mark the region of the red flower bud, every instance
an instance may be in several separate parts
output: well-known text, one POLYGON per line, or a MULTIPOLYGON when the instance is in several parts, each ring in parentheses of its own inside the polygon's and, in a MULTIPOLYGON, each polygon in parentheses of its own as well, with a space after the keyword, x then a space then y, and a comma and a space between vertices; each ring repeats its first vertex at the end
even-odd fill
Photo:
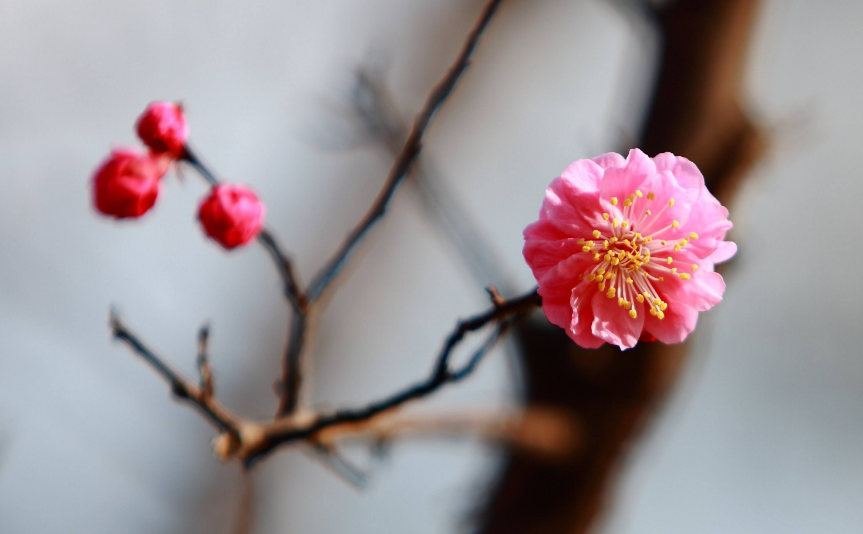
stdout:
POLYGON ((140 153, 133 149, 117 149, 112 152, 95 173, 93 183, 94 205, 99 212, 119 219, 139 217, 148 211, 155 203, 160 187, 159 180, 164 173, 164 165, 156 158, 140 153))
POLYGON ((156 153, 169 152, 177 156, 181 155, 188 133, 188 127, 182 109, 179 105, 168 102, 154 102, 148 106, 137 122, 136 128, 139 138, 156 153))
POLYGON ((231 249, 249 242, 259 234, 263 226, 265 213, 265 207, 252 190, 240 184, 228 185, 222 184, 213 188, 210 196, 201 203, 198 216, 204 228, 206 234, 227 249, 231 249))

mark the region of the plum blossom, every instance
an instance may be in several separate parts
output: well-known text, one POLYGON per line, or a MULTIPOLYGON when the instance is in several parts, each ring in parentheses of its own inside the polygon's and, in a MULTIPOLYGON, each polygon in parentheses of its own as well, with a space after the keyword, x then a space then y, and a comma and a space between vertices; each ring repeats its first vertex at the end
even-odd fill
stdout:
POLYGON ((550 322, 565 329, 568 335, 582 348, 596 348, 607 342, 625 349, 633 347, 641 339, 655 339, 668 344, 681 342, 694 330, 699 312, 708 310, 721 301, 726 286, 721 275, 714 271, 714 265, 734 256, 737 246, 724 238, 731 226, 726 208, 707 190, 701 173, 693 162, 666 152, 651 159, 636 148, 625 158, 615 153, 573 162, 547 189, 538 220, 524 230, 524 256, 537 280, 545 314, 550 322))

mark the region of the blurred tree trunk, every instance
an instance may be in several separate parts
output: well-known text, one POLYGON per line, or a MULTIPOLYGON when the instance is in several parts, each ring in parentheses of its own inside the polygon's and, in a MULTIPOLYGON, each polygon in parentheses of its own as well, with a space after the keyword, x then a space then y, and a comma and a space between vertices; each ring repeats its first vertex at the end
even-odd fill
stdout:
MULTIPOLYGON (((658 343, 643 343, 624 353, 607 345, 600 350, 583 350, 572 343, 563 331, 540 318, 523 326, 517 335, 525 377, 527 402, 549 405, 568 411, 579 421, 583 442, 579 452, 563 464, 550 464, 513 452, 484 512, 482 532, 489 534, 512 533, 526 534, 581 533, 590 531, 613 489, 616 474, 626 455, 675 383, 687 356, 687 344, 668 346, 658 343)), ((741 82, 749 43, 759 2, 755 0, 680 0, 656 11, 656 22, 664 42, 659 77, 640 148, 650 155, 670 151, 693 160, 704 173, 708 186, 725 205, 732 200, 736 187, 764 150, 764 138, 739 105, 741 82)))

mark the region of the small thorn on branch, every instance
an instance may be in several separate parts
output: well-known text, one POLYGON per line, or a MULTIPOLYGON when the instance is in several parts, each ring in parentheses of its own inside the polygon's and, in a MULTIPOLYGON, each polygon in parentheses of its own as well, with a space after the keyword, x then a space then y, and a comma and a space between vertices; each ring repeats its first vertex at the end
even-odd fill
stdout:
POLYGON ((492 302, 497 309, 504 305, 506 301, 500 293, 498 289, 495 285, 490 285, 485 288, 490 297, 492 302))
POLYGON ((197 362, 200 378, 200 385, 204 393, 207 397, 211 397, 213 393, 213 380, 212 371, 209 363, 208 354, 209 324, 205 323, 200 329, 198 335, 199 348, 197 362))

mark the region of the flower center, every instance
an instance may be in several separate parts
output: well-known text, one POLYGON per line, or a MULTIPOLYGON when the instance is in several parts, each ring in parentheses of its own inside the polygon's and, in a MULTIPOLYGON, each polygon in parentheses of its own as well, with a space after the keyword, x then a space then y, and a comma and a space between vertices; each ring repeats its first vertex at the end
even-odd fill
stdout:
POLYGON ((646 303, 649 307, 649 313, 659 319, 664 318, 668 303, 662 300, 657 289, 664 281, 666 276, 676 276, 683 280, 690 280, 691 274, 678 270, 696 270, 698 266, 673 258, 671 253, 681 251, 693 240, 699 238, 694 232, 689 234, 689 238, 671 240, 663 239, 668 231, 680 227, 676 220, 661 228, 656 224, 663 212, 675 203, 673 198, 662 206, 656 207, 655 193, 650 192, 645 196, 639 189, 620 203, 617 197, 611 197, 611 213, 602 213, 606 224, 593 230, 591 240, 578 239, 583 252, 592 255, 597 265, 578 276, 598 283, 598 290, 604 292, 609 299, 617 297, 619 306, 627 310, 630 317, 634 319, 638 314, 632 302, 646 303))

